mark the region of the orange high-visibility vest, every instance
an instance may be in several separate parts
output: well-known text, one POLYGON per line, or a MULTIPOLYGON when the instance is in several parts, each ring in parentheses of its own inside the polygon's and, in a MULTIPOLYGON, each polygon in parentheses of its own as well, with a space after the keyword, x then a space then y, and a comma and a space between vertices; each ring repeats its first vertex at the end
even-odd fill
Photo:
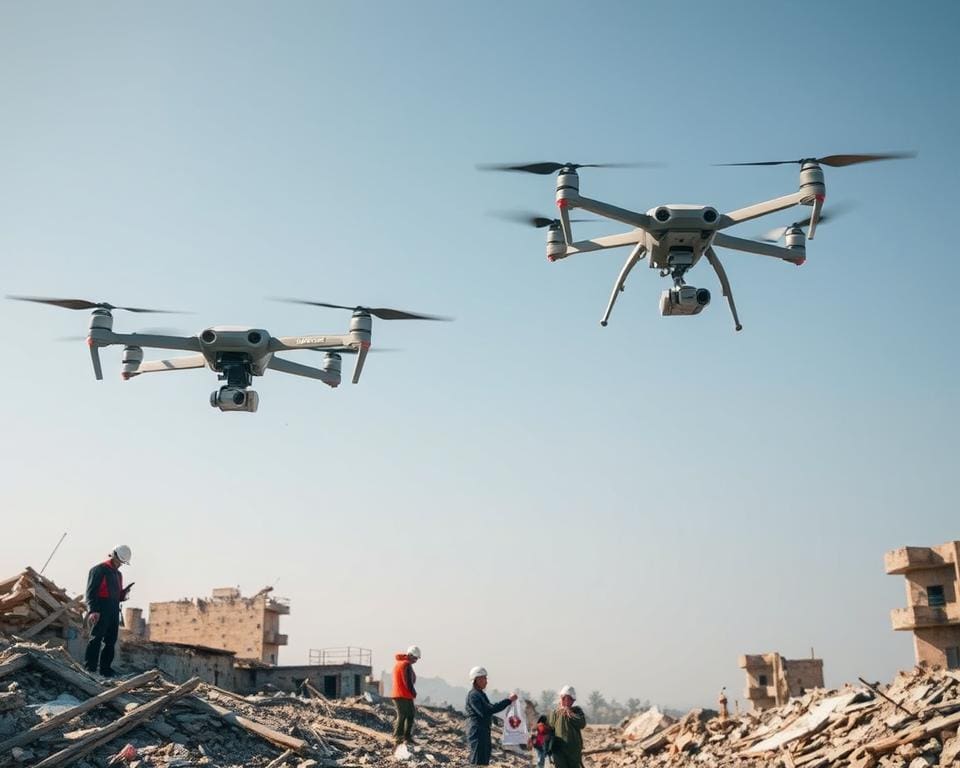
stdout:
MULTIPOLYGON (((411 664, 406 654, 396 654, 396 663, 393 672, 393 683, 392 698, 415 699, 414 695, 407 685, 406 676, 406 670, 410 668, 411 664)), ((411 675, 415 674, 411 668, 411 675)))

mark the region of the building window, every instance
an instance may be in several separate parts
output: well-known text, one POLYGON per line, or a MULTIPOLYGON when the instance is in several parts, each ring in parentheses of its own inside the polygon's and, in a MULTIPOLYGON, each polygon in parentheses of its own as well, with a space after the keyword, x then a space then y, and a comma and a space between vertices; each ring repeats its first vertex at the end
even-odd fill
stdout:
POLYGON ((933 585, 927 587, 927 594, 928 606, 933 607, 944 607, 946 604, 944 593, 944 589, 942 585, 933 585))
POLYGON ((955 646, 953 647, 949 647, 945 649, 946 655, 946 665, 948 669, 955 669, 960 668, 960 646, 955 646))
POLYGON ((766 675, 765 674, 761 674, 758 678, 759 686, 764 687, 768 685, 768 680, 766 675))

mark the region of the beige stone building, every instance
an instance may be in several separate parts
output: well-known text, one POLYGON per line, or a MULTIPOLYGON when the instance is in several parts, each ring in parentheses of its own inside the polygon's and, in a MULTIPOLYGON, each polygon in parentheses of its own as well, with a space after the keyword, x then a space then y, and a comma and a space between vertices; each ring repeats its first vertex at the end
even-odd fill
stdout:
POLYGON ((738 666, 745 670, 747 679, 744 697, 751 702, 754 710, 762 710, 785 703, 790 697, 802 695, 810 689, 824 687, 822 659, 814 658, 812 650, 810 659, 786 660, 777 652, 757 655, 743 655, 739 657, 738 666))
POLYGON ((171 602, 151 603, 146 635, 150 641, 186 644, 230 651, 239 659, 252 659, 270 665, 278 664, 279 648, 288 642, 287 636, 279 631, 280 616, 290 614, 288 602, 270 596, 271 588, 265 588, 252 597, 242 597, 237 588, 213 589, 212 599, 188 599, 171 602))
POLYGON ((960 547, 960 541, 951 541, 939 546, 929 547, 904 547, 885 553, 885 573, 892 575, 904 575, 906 582, 907 607, 891 610, 891 620, 894 631, 913 631, 916 662, 949 669, 960 668, 960 547))

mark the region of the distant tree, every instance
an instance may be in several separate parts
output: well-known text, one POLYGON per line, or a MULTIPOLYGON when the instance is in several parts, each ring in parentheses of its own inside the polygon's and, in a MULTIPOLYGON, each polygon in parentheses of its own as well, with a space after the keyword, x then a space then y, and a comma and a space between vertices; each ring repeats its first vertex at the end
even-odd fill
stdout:
POLYGON ((553 708, 557 701, 557 692, 553 690, 543 690, 540 695, 539 701, 537 705, 540 714, 546 714, 553 708))
POLYGON ((631 698, 627 700, 627 701, 625 706, 629 714, 634 714, 644 710, 643 703, 637 698, 631 698))
POLYGON ((607 707, 607 703, 600 691, 594 690, 588 698, 588 705, 591 713, 595 719, 599 720, 603 713, 603 710, 607 707))

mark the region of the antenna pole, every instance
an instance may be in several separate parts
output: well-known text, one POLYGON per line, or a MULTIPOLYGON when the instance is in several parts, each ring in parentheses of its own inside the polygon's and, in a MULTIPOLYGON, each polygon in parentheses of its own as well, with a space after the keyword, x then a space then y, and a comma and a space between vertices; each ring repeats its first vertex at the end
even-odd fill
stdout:
POLYGON ((40 572, 41 576, 45 569, 57 551, 62 542, 65 538, 68 532, 64 532, 60 539, 54 548, 44 565, 40 572))

